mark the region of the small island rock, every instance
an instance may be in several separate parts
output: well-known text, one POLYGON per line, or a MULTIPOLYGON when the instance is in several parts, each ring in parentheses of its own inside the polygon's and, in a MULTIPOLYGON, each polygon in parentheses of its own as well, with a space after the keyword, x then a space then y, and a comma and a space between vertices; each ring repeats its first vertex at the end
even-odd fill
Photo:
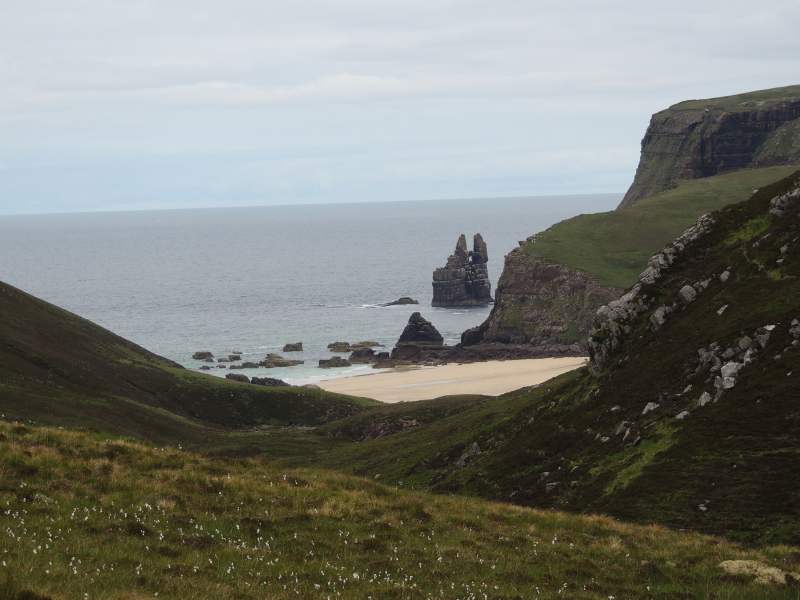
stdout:
POLYGON ((409 297, 401 297, 396 300, 387 303, 381 304, 382 307, 386 307, 402 305, 415 305, 420 303, 416 300, 409 297))
POLYGON ((443 345, 443 338, 431 322, 425 319, 419 312, 415 312, 411 316, 398 341, 398 345, 409 344, 419 345, 422 344, 439 346, 443 345))

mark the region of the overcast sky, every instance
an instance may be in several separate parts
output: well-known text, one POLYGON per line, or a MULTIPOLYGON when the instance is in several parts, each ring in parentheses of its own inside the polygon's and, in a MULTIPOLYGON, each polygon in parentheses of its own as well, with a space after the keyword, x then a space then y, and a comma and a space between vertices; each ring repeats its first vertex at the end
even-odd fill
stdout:
POLYGON ((651 113, 682 100, 796 83, 800 80, 799 0, 675 0, 668 2, 577 0, 468 1, 406 0, 224 0, 1 0, 0 23, 0 213, 49 212, 555 194, 625 191, 637 164, 640 141, 651 113))

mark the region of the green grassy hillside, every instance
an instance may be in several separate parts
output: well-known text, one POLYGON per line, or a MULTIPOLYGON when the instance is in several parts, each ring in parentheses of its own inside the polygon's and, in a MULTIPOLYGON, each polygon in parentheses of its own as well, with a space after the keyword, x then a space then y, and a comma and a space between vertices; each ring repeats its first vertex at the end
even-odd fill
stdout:
POLYGON ((678 187, 645 199, 629 207, 603 213, 581 215, 565 220, 538 234, 523 247, 528 255, 541 258, 589 273, 603 285, 624 289, 632 284, 651 256, 703 214, 746 199, 757 189, 787 176, 798 168, 780 166, 745 170, 708 178, 684 181, 678 187))
POLYGON ((129 342, 90 322, 0 282, 0 412, 7 417, 46 424, 86 427, 159 441, 203 442, 215 430, 227 430, 269 425, 315 425, 350 415, 377 403, 306 388, 269 388, 232 382, 186 370, 129 342))
POLYGON ((800 570, 800 549, 785 546, 752 550, 718 539, 646 526, 625 525, 604 517, 567 515, 463 498, 435 496, 393 489, 371 481, 317 471, 278 469, 263 461, 210 459, 184 452, 74 432, 3 423, 0 427, 0 502, 3 525, 0 538, 0 598, 18 600, 76 598, 132 599, 137 598, 571 598, 578 600, 618 598, 660 598, 777 599, 797 596, 791 573, 800 570), (756 570, 786 583, 759 584, 753 575, 733 574, 719 566, 725 561, 753 561, 756 570))
POLYGON ((582 511, 601 511, 628 519, 717 533, 753 543, 774 542, 800 543, 800 480, 796 477, 800 447, 800 324, 800 266, 800 198, 781 217, 769 213, 772 199, 800 185, 800 175, 760 189, 750 200, 718 211, 711 232, 692 244, 660 280, 643 288, 643 306, 632 319, 619 325, 620 337, 599 377, 584 369, 567 374, 536 388, 522 390, 470 407, 454 415, 403 432, 332 449, 316 459, 327 467, 343 469, 407 487, 473 494, 517 503, 582 511), (714 398, 720 367, 729 362, 743 364, 746 349, 753 347, 747 363, 718 401, 702 402, 704 392, 714 398), (652 317, 659 307, 675 303, 675 308, 662 327, 654 330, 652 317), (679 291, 688 284, 697 285, 696 299, 687 305, 679 298, 679 291), (699 358, 714 349, 716 371, 699 358))

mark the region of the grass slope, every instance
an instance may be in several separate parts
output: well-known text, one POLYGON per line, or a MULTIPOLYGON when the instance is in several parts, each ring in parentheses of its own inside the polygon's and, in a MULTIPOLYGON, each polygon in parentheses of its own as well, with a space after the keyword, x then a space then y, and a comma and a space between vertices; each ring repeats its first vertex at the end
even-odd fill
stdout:
POLYGON ((740 110, 748 110, 766 104, 775 104, 785 101, 797 100, 800 96, 800 85, 787 86, 748 92, 740 94, 715 98, 683 101, 670 107, 668 111, 685 110, 701 110, 707 108, 723 110, 733 112, 740 110))
POLYGON ((0 425, 0 503, 3 525, 0 535, 0 598, 17 600, 72 598, 402 598, 659 598, 778 599, 797 595, 791 585, 759 585, 750 576, 726 575, 718 565, 724 560, 751 560, 789 572, 800 570, 800 549, 788 547, 745 549, 720 539, 669 531, 658 527, 625 525, 604 517, 567 515, 475 500, 400 491, 366 480, 312 470, 286 471, 259 460, 222 460, 83 433, 4 423, 0 425))
POLYGON ((518 503, 583 511, 601 511, 627 519, 723 534, 750 543, 779 542, 800 543, 800 481, 796 478, 800 443, 800 348, 792 345, 789 324, 800 315, 800 216, 796 207, 780 218, 768 214, 769 200, 797 184, 798 175, 762 189, 748 201, 718 211, 712 231, 693 246, 648 293, 654 298, 648 310, 630 324, 631 332, 617 352, 613 367, 597 378, 584 369, 569 373, 535 388, 520 390, 411 430, 333 449, 317 459, 323 466, 342 469, 409 487, 471 494, 518 503), (696 402, 703 391, 713 391, 713 373, 697 372, 699 350, 717 341, 724 350, 765 325, 776 325, 764 349, 739 373, 737 385, 716 402, 700 408, 696 402), (649 317, 659 302, 671 303, 685 284, 707 279, 710 284, 691 305, 674 313, 658 332, 651 330, 649 317), (729 268, 731 277, 724 283, 716 276, 729 268), (643 416, 644 407, 653 402, 659 408, 643 416), (674 418, 685 409, 691 414, 684 420, 674 418))
POLYGON ((268 425, 314 425, 353 414, 377 403, 306 388, 269 388, 232 382, 186 370, 88 321, 0 282, 0 412, 10 418, 33 420, 44 424, 86 427, 165 442, 202 442, 212 431, 268 425))
POLYGON ((546 259, 591 274, 603 285, 625 289, 634 282, 651 255, 659 250, 703 214, 746 199, 757 189, 774 182, 792 173, 797 167, 780 166, 744 170, 713 177, 682 182, 678 187, 640 201, 633 206, 603 213, 581 215, 565 220, 538 234, 523 247, 529 255, 546 259))

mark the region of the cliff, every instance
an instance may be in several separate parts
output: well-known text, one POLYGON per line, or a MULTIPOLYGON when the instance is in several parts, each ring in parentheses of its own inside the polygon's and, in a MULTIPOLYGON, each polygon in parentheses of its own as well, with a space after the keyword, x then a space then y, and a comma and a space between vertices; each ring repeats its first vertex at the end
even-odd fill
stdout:
POLYGON ((461 343, 470 347, 486 343, 527 344, 539 356, 584 353, 591 323, 597 308, 619 296, 625 288, 633 284, 650 257, 704 213, 746 199, 753 191, 790 174, 795 167, 766 167, 759 169, 748 169, 713 177, 682 182, 675 188, 648 198, 631 206, 604 213, 580 215, 561 222, 520 242, 520 246, 507 255, 496 293, 496 302, 489 317, 481 326, 464 332, 461 343))
POLYGON ((457 242, 454 253, 448 257, 446 265, 435 270, 433 274, 433 295, 432 306, 439 307, 462 307, 486 305, 492 301, 490 284, 487 267, 488 259, 488 249, 482 237, 478 232, 473 239, 473 250, 468 252, 465 235, 461 234, 457 242))
POLYGON ((489 318, 479 327, 462 334, 462 345, 482 343, 530 344, 549 354, 579 354, 584 351, 586 334, 589 330, 597 307, 618 297, 622 290, 614 287, 601 285, 595 278, 584 272, 529 255, 523 245, 507 255, 496 292, 496 301, 489 318))
POLYGON ((462 334, 462 344, 503 343, 531 344, 543 353, 585 351, 593 312, 635 282, 649 257, 702 214, 747 199, 753 191, 789 175, 800 162, 800 85, 711 99, 682 102, 654 115, 642 143, 642 157, 632 186, 615 211, 575 216, 527 239, 507 257, 496 294, 496 303, 486 323, 462 334))
POLYGON ((701 178, 745 168, 792 164, 800 162, 800 86, 791 86, 725 97, 682 102, 653 115, 641 145, 641 159, 633 182, 620 206, 631 206, 642 199, 673 187, 681 180, 701 178))

